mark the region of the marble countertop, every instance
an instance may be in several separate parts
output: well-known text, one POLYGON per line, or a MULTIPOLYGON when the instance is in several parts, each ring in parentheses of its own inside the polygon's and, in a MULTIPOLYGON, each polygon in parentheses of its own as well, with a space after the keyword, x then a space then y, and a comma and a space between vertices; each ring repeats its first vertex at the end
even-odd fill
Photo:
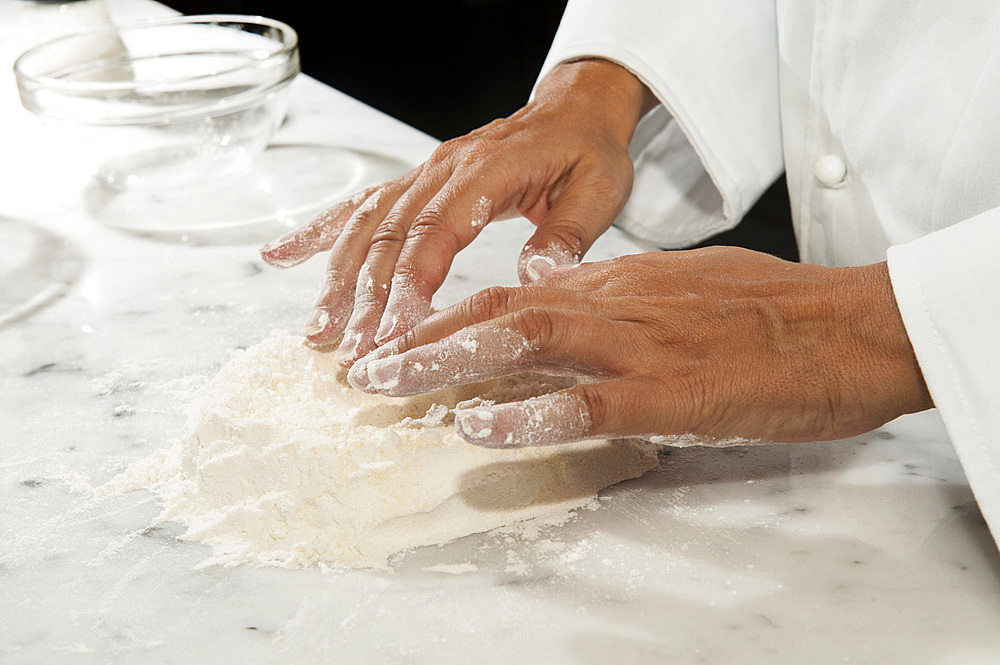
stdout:
MULTIPOLYGON (((33 303, 0 322, 0 663, 448 663, 476 658, 480 663, 925 663, 962 665, 1000 663, 1000 559, 935 412, 900 419, 866 436, 824 444, 664 450, 659 469, 603 492, 595 510, 583 510, 570 523, 540 530, 503 530, 411 552, 392 573, 204 567, 205 547, 181 540, 173 525, 150 526, 159 509, 142 491, 97 502, 90 491, 183 433, 190 398, 234 352, 278 331, 298 329, 319 287, 321 260, 287 271, 270 270, 256 256, 258 241, 301 219, 292 213, 246 237, 208 243, 130 235, 107 228, 89 215, 80 200, 80 182, 60 169, 64 156, 18 103, 8 67, 25 42, 21 12, 31 3, 0 2, 0 231, 8 255, 0 260, 0 292, 8 299, 47 283, 33 303), (9 255, 17 237, 29 248, 9 255)), ((289 114, 274 143, 352 152, 367 168, 362 177, 388 177, 426 158, 436 141, 305 76, 293 84, 289 114)), ((515 284, 514 261, 529 224, 518 220, 493 224, 458 260, 436 303, 446 305, 492 283, 515 284)), ((614 230, 589 255, 596 259, 645 249, 614 230)), ((108 0, 113 17, 123 19, 166 11, 144 0, 108 0)))

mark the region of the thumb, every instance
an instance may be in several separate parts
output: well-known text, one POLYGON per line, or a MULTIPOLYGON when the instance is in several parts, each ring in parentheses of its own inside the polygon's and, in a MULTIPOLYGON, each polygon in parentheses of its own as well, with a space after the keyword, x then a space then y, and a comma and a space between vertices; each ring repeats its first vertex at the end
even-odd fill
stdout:
POLYGON ((526 243, 519 257, 517 267, 519 278, 522 284, 529 284, 549 277, 553 267, 577 264, 593 244, 611 225, 623 206, 629 191, 620 191, 605 179, 603 183, 592 177, 571 180, 552 204, 547 213, 537 224, 537 230, 526 243))

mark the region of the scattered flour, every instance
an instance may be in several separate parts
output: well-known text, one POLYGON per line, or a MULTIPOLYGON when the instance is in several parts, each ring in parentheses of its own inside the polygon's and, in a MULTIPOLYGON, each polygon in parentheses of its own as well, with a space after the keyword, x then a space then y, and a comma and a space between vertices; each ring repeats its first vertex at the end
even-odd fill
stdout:
POLYGON ((172 447, 134 465, 102 489, 103 493, 150 488, 163 505, 158 521, 176 521, 188 527, 184 538, 208 543, 214 552, 207 564, 386 568, 394 554, 417 546, 445 543, 457 538, 530 519, 566 519, 571 510, 590 503, 599 489, 638 476, 657 465, 656 446, 647 442, 599 440, 554 447, 495 450, 468 445, 453 430, 455 404, 471 400, 507 402, 561 388, 561 384, 531 374, 409 398, 388 398, 351 389, 335 353, 316 350, 298 337, 283 335, 268 339, 238 355, 208 385, 188 433, 172 447))
POLYGON ((456 575, 460 575, 468 573, 476 572, 480 569, 477 565, 470 563, 461 563, 459 564, 437 564, 421 568, 422 571, 427 572, 442 573, 456 575))
POLYGON ((473 206, 470 222, 473 229, 477 231, 483 228, 488 222, 491 216, 492 210, 492 202, 487 196, 481 196, 473 206))

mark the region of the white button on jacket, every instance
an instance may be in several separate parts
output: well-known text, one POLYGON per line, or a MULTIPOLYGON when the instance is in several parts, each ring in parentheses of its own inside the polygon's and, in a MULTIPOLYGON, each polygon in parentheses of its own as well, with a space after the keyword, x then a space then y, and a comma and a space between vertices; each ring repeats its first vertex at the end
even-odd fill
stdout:
POLYGON ((617 4, 601 0, 570 0, 541 75, 562 61, 583 56, 603 57, 625 66, 642 79, 662 103, 637 126, 631 149, 636 171, 632 197, 616 223, 640 237, 668 248, 691 244, 734 225, 784 169, 787 180, 802 261, 850 266, 887 260, 897 301, 928 385, 994 537, 1000 537, 1000 334, 1000 193, 1000 3, 977 0, 926 0, 916 3, 889 0, 634 0, 617 4))
POLYGON ((843 160, 839 157, 835 155, 825 155, 816 161, 814 168, 814 173, 816 178, 822 186, 829 188, 834 188, 842 184, 846 178, 847 168, 843 160))

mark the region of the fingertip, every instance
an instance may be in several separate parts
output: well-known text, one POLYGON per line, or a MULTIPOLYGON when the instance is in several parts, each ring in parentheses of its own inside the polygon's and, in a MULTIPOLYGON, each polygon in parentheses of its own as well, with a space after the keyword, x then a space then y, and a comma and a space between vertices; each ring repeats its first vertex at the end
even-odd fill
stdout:
POLYGON ((327 307, 319 306, 314 309, 302 330, 302 335, 312 343, 318 345, 324 345, 332 343, 343 333, 343 316, 338 316, 327 307))
POLYGON ((259 248, 258 253, 262 260, 269 265, 276 268, 289 268, 304 262, 310 255, 304 253, 294 238, 283 236, 270 242, 259 248))
POLYGON ((551 277, 554 271, 561 267, 578 265, 579 255, 563 245, 553 243, 540 247, 530 241, 523 249, 519 257, 517 268, 519 280, 524 285, 533 284, 551 277))
POLYGON ((537 255, 532 257, 526 262, 525 269, 526 276, 532 283, 550 277, 553 270, 557 265, 551 257, 537 255))
POLYGON ((348 368, 357 360, 357 352, 360 342, 361 334, 357 332, 351 332, 349 324, 348 329, 344 334, 336 353, 342 357, 339 363, 342 366, 348 368))
POLYGON ((396 351, 396 344, 390 344, 386 346, 378 347, 354 361, 348 371, 347 379, 349 384, 353 387, 366 393, 373 394, 377 392, 373 386, 368 373, 368 364, 374 361, 388 356, 396 351))
POLYGON ((360 302, 356 299, 353 313, 347 324, 338 352, 342 357, 339 362, 344 367, 350 368, 356 361, 378 348, 374 340, 375 332, 375 327, 378 323, 378 319, 374 309, 368 303, 360 302))
POLYGON ((354 363, 348 371, 347 376, 348 383, 354 388, 363 392, 370 394, 377 394, 372 386, 368 377, 367 370, 367 362, 364 362, 364 358, 354 363))
POLYGON ((402 370, 402 362, 399 356, 389 356, 385 358, 374 359, 366 364, 368 383, 376 392, 389 396, 396 396, 402 370))
POLYGON ((412 329, 425 318, 430 310, 431 299, 421 294, 413 282, 398 274, 393 279, 386 306, 374 338, 375 343, 380 346, 399 337, 412 329))
POLYGON ((474 408, 470 409, 455 409, 455 429, 457 434, 468 443, 481 447, 497 449, 502 448, 515 448, 523 446, 513 442, 513 437, 508 435, 503 442, 498 442, 494 436, 494 429, 496 422, 496 418, 493 412, 487 408, 474 408))

